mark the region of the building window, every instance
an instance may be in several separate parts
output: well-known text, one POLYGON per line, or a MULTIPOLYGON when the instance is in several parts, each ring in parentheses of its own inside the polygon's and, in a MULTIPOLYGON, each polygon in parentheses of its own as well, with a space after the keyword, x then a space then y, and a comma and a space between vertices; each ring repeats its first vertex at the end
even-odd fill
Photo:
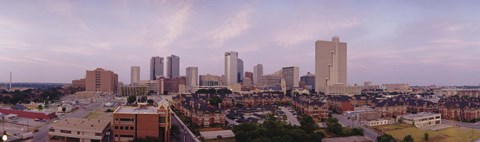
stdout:
POLYGON ((134 119, 132 118, 120 118, 119 121, 122 122, 134 122, 134 119))
POLYGON ((165 117, 159 117, 159 123, 165 123, 165 117))
POLYGON ((102 136, 102 133, 95 133, 95 136, 102 136))
POLYGON ((60 133, 64 133, 71 134, 72 132, 73 131, 65 130, 60 130, 60 133))
POLYGON ((120 137, 130 138, 134 138, 134 136, 132 135, 120 135, 120 137))
POLYGON ((48 130, 51 132, 54 132, 56 130, 52 128, 48 130))
POLYGON ((115 126, 114 129, 117 130, 118 130, 118 126, 115 126))
POLYGON ((134 130, 134 127, 132 126, 130 126, 130 130, 134 130))

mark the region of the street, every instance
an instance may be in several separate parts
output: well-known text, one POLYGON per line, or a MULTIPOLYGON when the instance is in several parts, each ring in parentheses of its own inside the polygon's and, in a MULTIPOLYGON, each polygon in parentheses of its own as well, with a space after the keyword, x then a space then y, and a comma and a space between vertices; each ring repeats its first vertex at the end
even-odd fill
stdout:
POLYGON ((174 114, 172 121, 172 125, 174 125, 178 126, 180 130, 180 134, 179 135, 180 137, 179 142, 201 142, 197 139, 196 139, 194 135, 190 133, 188 129, 183 123, 184 122, 180 122, 179 118, 174 114))
POLYGON ((354 121, 348 119, 344 116, 342 115, 335 114, 331 115, 335 118, 337 118, 339 121, 339 123, 346 127, 352 127, 354 126, 362 128, 364 132, 364 136, 368 139, 376 142, 376 140, 379 135, 376 131, 373 130, 368 128, 364 125, 360 123, 356 122, 352 122, 354 121))
POLYGON ((293 126, 300 126, 300 123, 296 116, 293 115, 292 112, 290 112, 287 108, 283 107, 278 107, 286 114, 289 125, 290 123, 293 126))

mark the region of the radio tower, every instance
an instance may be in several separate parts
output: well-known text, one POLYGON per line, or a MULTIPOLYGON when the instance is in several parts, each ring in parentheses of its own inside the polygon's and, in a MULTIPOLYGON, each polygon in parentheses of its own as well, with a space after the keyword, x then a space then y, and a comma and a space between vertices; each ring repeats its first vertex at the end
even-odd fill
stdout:
POLYGON ((12 72, 10 72, 10 78, 9 87, 9 91, 12 91, 12 72))

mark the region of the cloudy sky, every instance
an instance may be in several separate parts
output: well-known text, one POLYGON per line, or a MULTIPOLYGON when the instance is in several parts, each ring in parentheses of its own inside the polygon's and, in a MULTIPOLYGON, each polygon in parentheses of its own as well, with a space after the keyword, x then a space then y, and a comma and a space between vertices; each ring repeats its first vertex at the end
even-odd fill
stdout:
POLYGON ((245 64, 245 71, 253 71, 253 65, 260 63, 264 65, 265 73, 271 73, 285 66, 299 66, 301 75, 314 71, 314 41, 319 40, 329 40, 335 35, 348 44, 348 80, 350 84, 372 81, 376 83, 409 83, 413 85, 478 85, 480 81, 480 1, 407 0, 326 1, 317 0, 307 1, 284 1, 276 0, 254 1, 179 1, 144 0, 126 1, 116 0, 100 1, 96 0, 74 1, 52 0, 24 1, 6 0, 0 2, 0 82, 7 82, 9 71, 13 72, 15 82, 59 82, 66 83, 84 76, 87 69, 91 70, 100 67, 115 71, 123 82, 129 82, 130 66, 141 65, 141 79, 148 79, 149 60, 151 56, 166 56, 173 54, 181 57, 181 75, 187 66, 198 66, 200 74, 223 74, 223 55, 225 51, 238 51, 245 64))

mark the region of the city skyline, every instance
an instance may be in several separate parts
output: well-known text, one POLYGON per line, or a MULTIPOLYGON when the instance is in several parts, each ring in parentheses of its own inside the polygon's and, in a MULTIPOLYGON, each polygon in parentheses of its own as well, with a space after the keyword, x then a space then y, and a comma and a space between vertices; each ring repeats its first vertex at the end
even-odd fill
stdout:
POLYGON ((0 82, 9 82, 9 72, 13 72, 13 82, 32 82, 67 83, 74 79, 84 78, 85 70, 101 68, 113 71, 119 75, 119 81, 126 83, 130 82, 130 66, 141 66, 140 80, 148 80, 149 59, 154 56, 166 57, 172 54, 181 57, 180 75, 185 76, 185 68, 189 66, 199 67, 199 75, 211 74, 218 75, 224 74, 224 52, 237 51, 243 59, 245 71, 250 71, 257 64, 263 64, 264 74, 269 74, 288 66, 299 66, 301 77, 308 72, 315 73, 315 40, 329 40, 333 36, 338 36, 348 44, 348 84, 361 84, 365 81, 371 81, 375 84, 390 83, 408 83, 412 85, 478 85, 480 81, 479 48, 480 18, 471 13, 479 13, 474 4, 464 2, 446 3, 442 1, 431 2, 379 1, 356 2, 304 1, 291 6, 291 1, 279 1, 273 5, 266 2, 239 2, 235 3, 209 2, 201 3, 189 1, 181 2, 150 2, 142 1, 135 3, 123 1, 86 2, 66 1, 59 2, 43 1, 28 2, 6 1, 0 3, 0 28, 4 29, 0 36, 0 82), (323 14, 333 10, 337 11, 332 14, 323 14), (159 15, 152 15, 161 11, 159 15))

